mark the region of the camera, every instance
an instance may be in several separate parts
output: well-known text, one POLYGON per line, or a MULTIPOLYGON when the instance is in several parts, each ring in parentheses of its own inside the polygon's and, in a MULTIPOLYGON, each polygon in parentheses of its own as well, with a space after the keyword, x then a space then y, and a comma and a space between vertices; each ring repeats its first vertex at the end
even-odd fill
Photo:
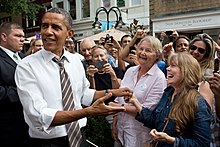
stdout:
POLYGON ((94 63, 93 61, 93 65, 97 68, 99 69, 103 68, 103 66, 108 62, 106 61, 95 61, 94 63))
POLYGON ((168 36, 172 35, 173 31, 167 31, 165 32, 167 36, 168 36))
POLYGON ((105 40, 105 42, 109 43, 113 43, 113 36, 111 36, 108 34, 107 33, 105 40))
POLYGON ((174 41, 174 37, 172 35, 169 35, 165 36, 165 37, 162 44, 164 47, 165 44, 169 44, 169 43, 174 41))

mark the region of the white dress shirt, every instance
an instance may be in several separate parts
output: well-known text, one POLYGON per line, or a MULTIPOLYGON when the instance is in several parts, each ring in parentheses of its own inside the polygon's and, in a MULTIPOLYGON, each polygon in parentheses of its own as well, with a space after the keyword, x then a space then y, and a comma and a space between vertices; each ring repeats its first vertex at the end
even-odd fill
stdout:
MULTIPOLYGON (((167 84, 166 79, 162 71, 158 68, 157 64, 154 64, 150 69, 148 72, 141 76, 141 77, 138 82, 137 79, 138 73, 140 66, 138 65, 139 66, 130 67, 126 72, 122 81, 121 82, 121 87, 127 87, 133 90, 133 94, 139 101, 142 105, 144 107, 146 107, 150 109, 154 109, 157 105, 161 98, 165 88, 166 88, 167 84)), ((118 131, 118 137, 121 142, 122 142, 123 146, 129 147, 133 147, 142 146, 148 141, 150 140, 150 138, 149 133, 150 129, 146 127, 140 122, 136 120, 134 116, 130 114, 125 112, 120 112, 118 115, 117 127, 118 131)), ((130 105, 129 103, 125 103, 124 99, 123 97, 119 97, 115 99, 121 104, 130 105)))
MULTIPOLYGON (((60 69, 57 63, 52 60, 56 55, 50 52, 43 49, 33 54, 28 56, 18 64, 15 74, 15 79, 17 86, 19 96, 22 104, 24 108, 24 114, 25 120, 29 126, 29 133, 31 137, 36 138, 44 138, 44 139, 60 137, 67 135, 65 125, 50 127, 50 125, 57 111, 63 110, 62 101, 62 95, 60 81, 60 75, 59 71, 60 69)), ((64 65, 65 69, 69 76, 72 84, 72 88, 74 97, 75 109, 82 109, 81 103, 82 104, 89 106, 92 102, 95 90, 89 88, 89 83, 86 77, 84 69, 82 64, 77 56, 64 50, 64 56, 68 59, 64 61, 64 65)), ((84 118, 79 120, 80 127, 84 127, 86 124, 86 118, 84 118)))

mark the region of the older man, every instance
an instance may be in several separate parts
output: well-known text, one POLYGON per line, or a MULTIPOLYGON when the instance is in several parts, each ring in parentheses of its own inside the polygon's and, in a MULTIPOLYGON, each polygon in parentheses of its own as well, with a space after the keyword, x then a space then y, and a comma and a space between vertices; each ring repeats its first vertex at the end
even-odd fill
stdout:
POLYGON ((92 57, 91 52, 93 47, 96 45, 94 41, 87 38, 83 40, 82 41, 80 44, 80 53, 84 56, 84 60, 82 60, 83 65, 85 70, 86 70, 88 66, 92 64, 92 57))

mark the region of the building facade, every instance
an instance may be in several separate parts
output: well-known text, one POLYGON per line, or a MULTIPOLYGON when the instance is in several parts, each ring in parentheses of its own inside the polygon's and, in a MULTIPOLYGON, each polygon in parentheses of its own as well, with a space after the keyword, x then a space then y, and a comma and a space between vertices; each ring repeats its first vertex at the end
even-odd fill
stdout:
MULTIPOLYGON (((16 22, 23 26, 26 38, 31 38, 36 35, 39 36, 40 32, 40 28, 41 20, 43 15, 46 10, 52 7, 59 7, 69 11, 74 21, 73 25, 74 31, 75 29, 74 36, 77 40, 79 40, 92 35, 101 31, 101 30, 94 30, 91 25, 94 23, 96 15, 96 11, 99 7, 103 7, 108 10, 115 5, 120 10, 123 22, 124 22, 128 25, 133 22, 134 18, 138 20, 138 24, 143 25, 147 30, 150 24, 149 17, 149 0, 31 0, 45 7, 36 15, 36 20, 29 19, 28 16, 24 17, 20 16, 13 16, 4 13, 0 13, 0 22, 11 21, 16 22)), ((103 25, 106 25, 107 17, 106 12, 100 12, 98 16, 99 21, 101 21, 103 25)), ((116 19, 117 19, 115 14, 113 11, 109 13, 110 28, 114 26, 116 19)), ((121 30, 128 32, 127 26, 121 30)), ((116 13, 119 15, 118 9, 116 13)), ((102 32, 106 29, 102 28, 102 32)))
MULTIPOLYGON (((100 31, 94 30, 94 28, 93 30, 92 25, 95 20, 96 14, 96 10, 100 7, 105 7, 108 11, 111 7, 115 6, 119 8, 122 16, 122 20, 127 24, 129 24, 134 21, 133 20, 134 18, 138 20, 140 25, 142 25, 146 28, 149 28, 149 0, 52 0, 52 7, 60 7, 65 9, 70 12, 71 15, 74 20, 73 27, 75 30, 74 37, 78 40, 92 35, 100 31)), ((107 14, 104 12, 100 12, 98 15, 99 20, 101 21, 103 25, 106 25, 107 14)), ((117 18, 113 11, 109 13, 109 18, 110 24, 114 24, 117 18)), ((123 31, 127 31, 129 30, 124 29, 123 31)), ((101 30, 104 31, 104 29, 101 30)), ((110 28, 112 27, 111 25, 110 28)))
MULTIPOLYGON (((119 8, 121 12, 123 21, 128 25, 133 22, 133 19, 137 19, 140 25, 142 25, 147 29, 155 36, 163 31, 172 30, 177 30, 180 34, 184 34, 192 38, 195 34, 202 33, 207 33, 215 38, 220 31, 220 0, 199 0, 195 1, 191 0, 38 0, 34 1, 44 6, 45 10, 39 13, 36 20, 30 20, 27 16, 24 20, 20 18, 22 17, 12 16, 8 14, 0 13, 0 22, 11 21, 17 22, 23 26, 25 31, 26 37, 29 37, 40 33, 40 21, 44 12, 46 10, 52 7, 58 7, 63 8, 69 11, 74 20, 73 26, 75 30, 75 33, 74 37, 79 40, 92 35, 99 31, 93 29, 92 26, 96 16, 96 10, 100 7, 105 7, 108 11, 113 5, 119 8)), ((102 23, 104 25, 106 25, 106 13, 100 11, 98 18, 102 23)), ((110 25, 114 24, 116 19, 115 15, 112 11, 109 15, 110 25)), ((124 27, 123 31, 128 32, 124 27)), ((105 29, 102 28, 103 32, 105 29)))
POLYGON ((191 38, 195 35, 199 33, 207 33, 213 37, 215 39, 216 35, 220 32, 220 0, 208 0, 210 1, 202 0, 196 0, 198 1, 190 0, 151 0, 150 3, 150 14, 151 26, 153 34, 157 34, 163 32, 161 31, 177 30, 180 34, 184 34, 190 37, 191 38))

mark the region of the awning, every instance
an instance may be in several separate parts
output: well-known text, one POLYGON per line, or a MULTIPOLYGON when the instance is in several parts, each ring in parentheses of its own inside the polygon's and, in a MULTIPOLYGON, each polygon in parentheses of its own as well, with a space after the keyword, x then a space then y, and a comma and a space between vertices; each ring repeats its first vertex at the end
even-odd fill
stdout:
MULTIPOLYGON (((123 32, 119 30, 117 30, 113 28, 114 29, 106 30, 105 32, 101 32, 97 34, 87 37, 85 37, 91 40, 97 41, 101 38, 99 37, 106 37, 107 34, 110 34, 108 35, 113 36, 114 39, 118 41, 120 41, 122 37, 123 36, 127 34, 128 33, 123 32)), ((78 41, 83 41, 81 40, 86 39, 84 38, 78 41)))

